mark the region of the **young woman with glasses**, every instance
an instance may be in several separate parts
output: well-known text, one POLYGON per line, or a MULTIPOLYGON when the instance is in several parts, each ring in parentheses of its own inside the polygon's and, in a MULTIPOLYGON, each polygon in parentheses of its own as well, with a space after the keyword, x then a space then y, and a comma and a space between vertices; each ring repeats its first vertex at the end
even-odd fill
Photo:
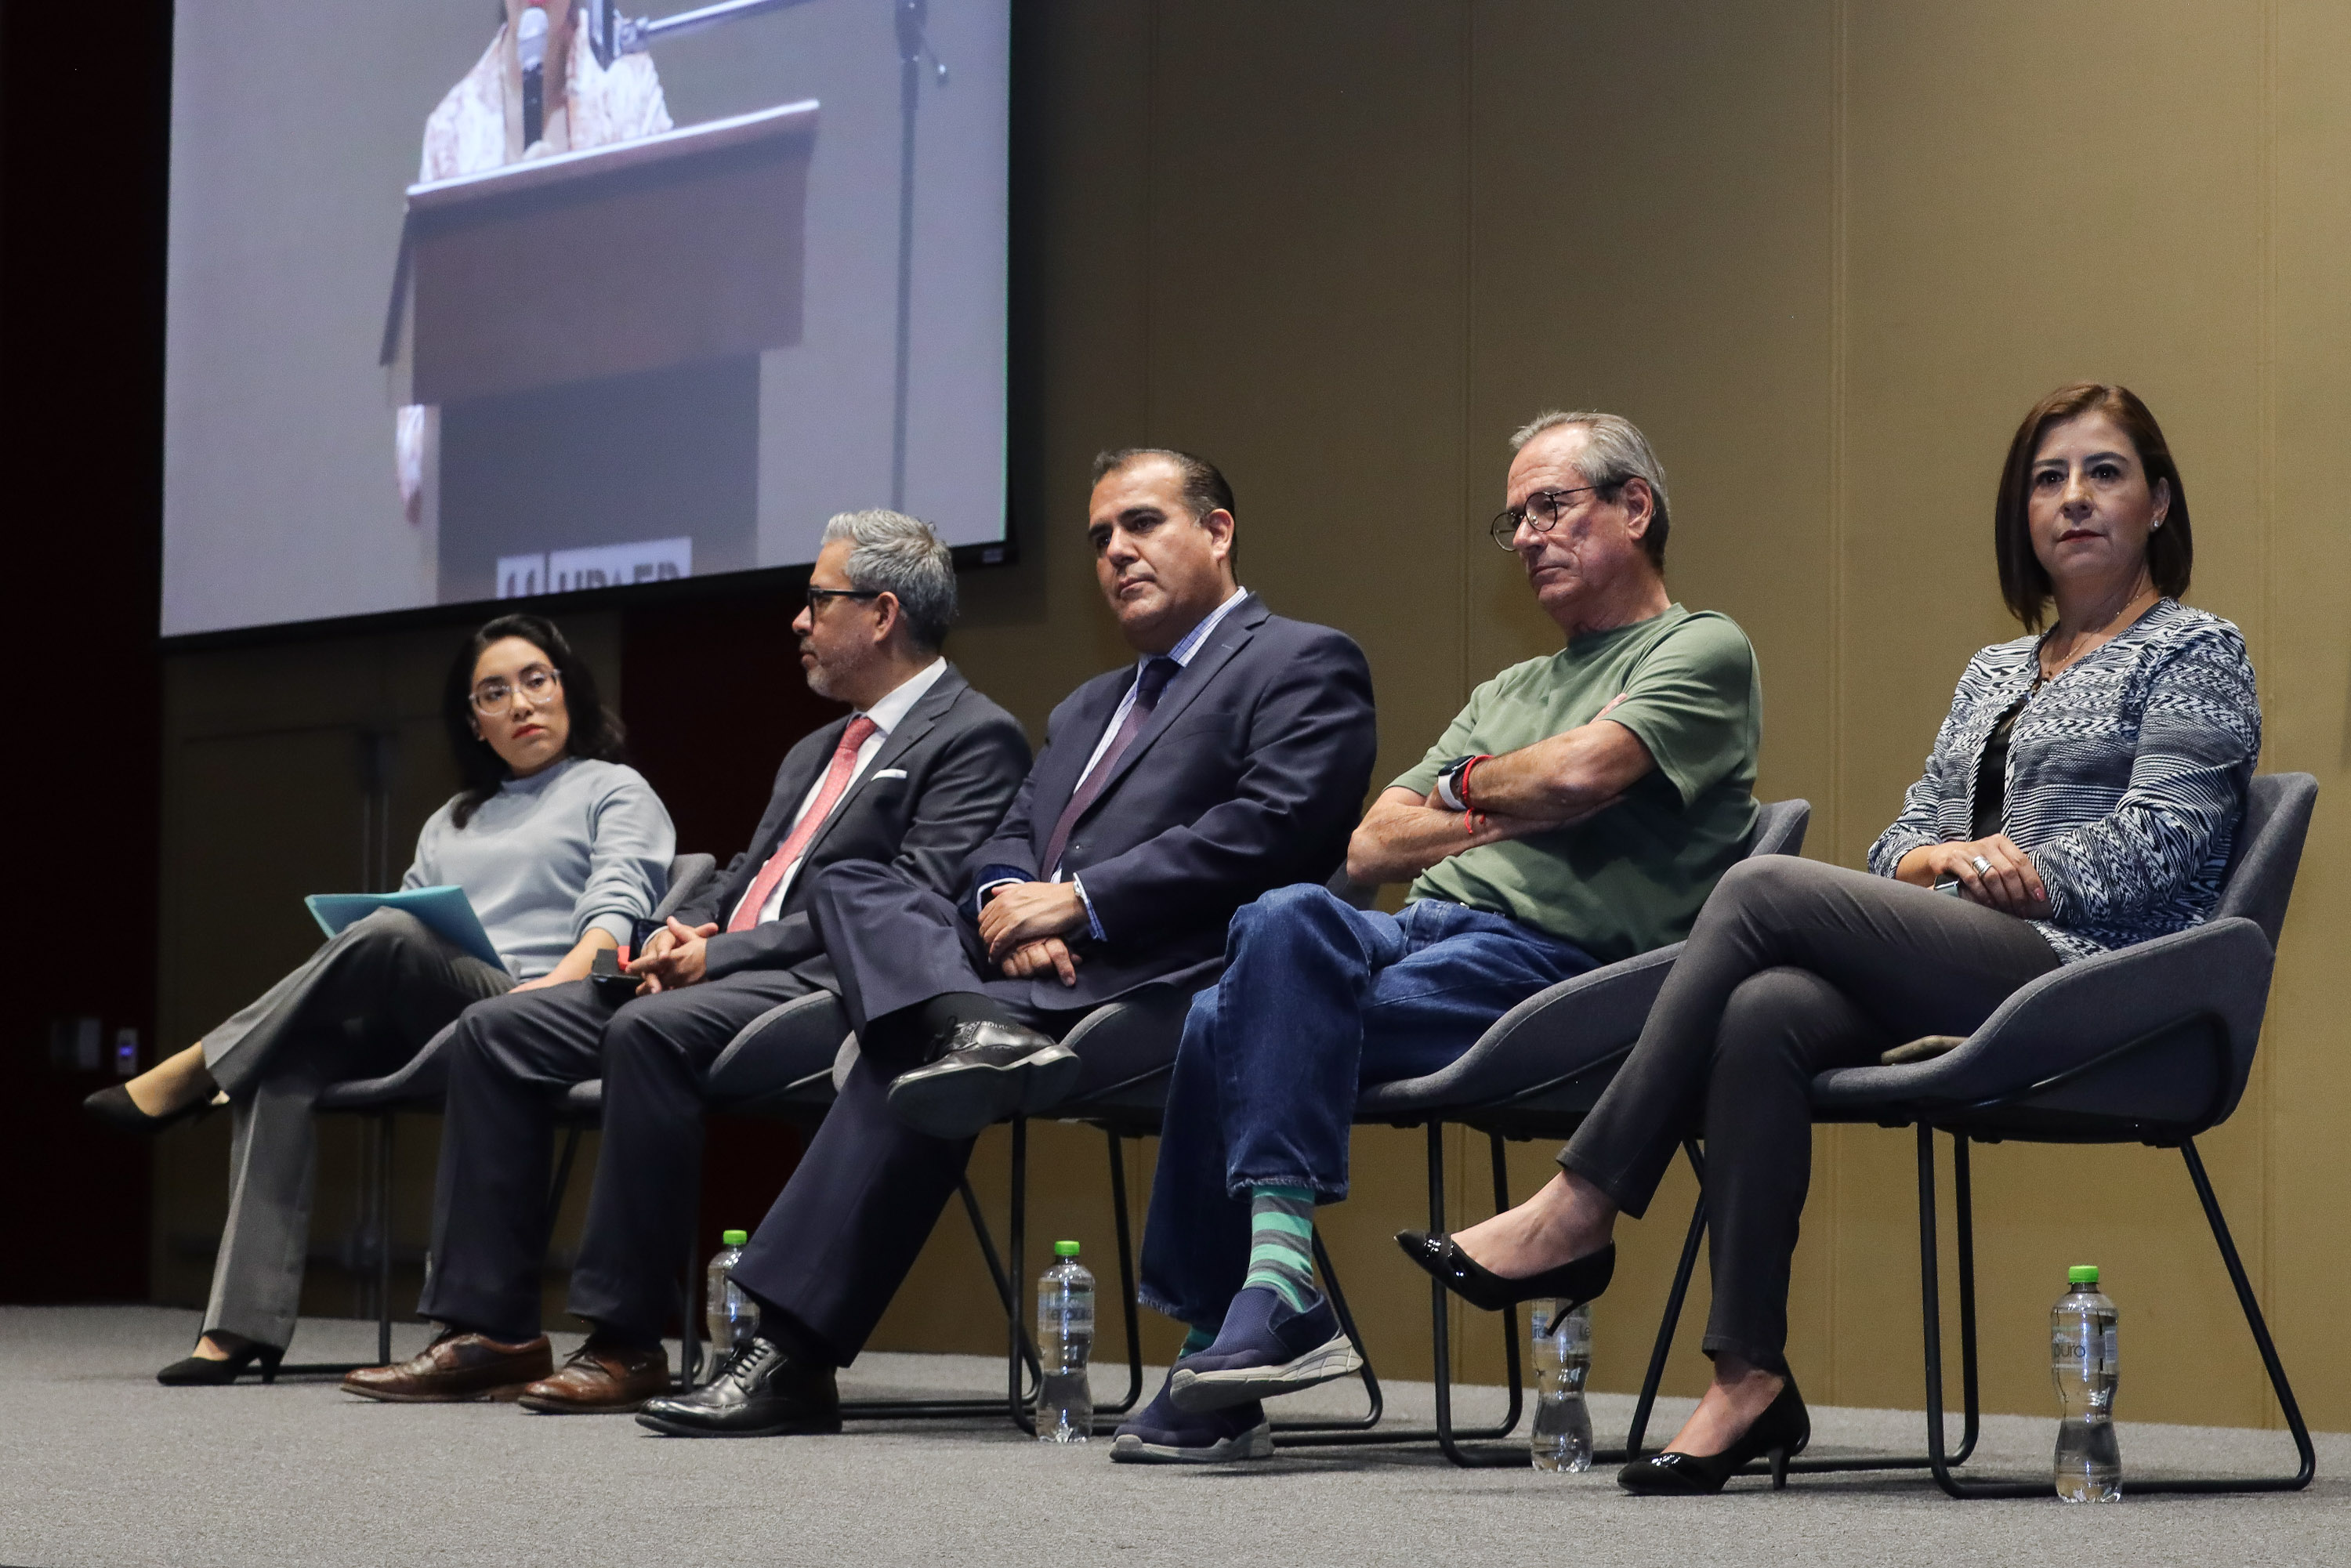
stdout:
POLYGON ((264 994, 191 1046, 138 1077, 89 1096, 86 1108, 111 1127, 150 1134, 227 1103, 233 1113, 229 1207, 202 1335, 194 1354, 157 1375, 167 1385, 227 1384, 256 1361, 268 1377, 294 1333, 308 1242, 314 1144, 310 1107, 329 1084, 387 1073, 409 1060, 470 1003, 507 991, 585 979, 598 949, 620 946, 664 894, 675 839, 669 815, 645 779, 621 760, 622 726, 600 703, 593 676, 551 622, 535 615, 506 615, 486 623, 461 649, 446 681, 442 709, 463 788, 425 822, 402 888, 462 887, 503 964, 493 965, 436 935, 413 915, 386 907, 348 925, 264 994))

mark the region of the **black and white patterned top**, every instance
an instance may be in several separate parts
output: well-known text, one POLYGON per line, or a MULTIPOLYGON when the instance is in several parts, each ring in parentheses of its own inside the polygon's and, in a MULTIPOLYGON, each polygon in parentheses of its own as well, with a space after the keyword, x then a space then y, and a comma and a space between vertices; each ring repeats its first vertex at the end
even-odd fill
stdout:
MULTIPOLYGON (((2031 859, 2047 891, 2052 915, 2035 925, 2064 962, 2200 925, 2214 909, 2260 748, 2262 722, 2252 670, 2240 631, 2229 622, 2165 598, 2126 631, 2032 694, 2016 718, 2008 758, 2004 831, 2031 859)), ((1903 812, 1870 849, 1869 869, 1885 877, 1916 847, 1969 839, 1979 760, 1998 718, 2032 687, 2041 638, 2026 637, 1983 649, 1967 665, 1922 777, 1907 789, 1903 812)))

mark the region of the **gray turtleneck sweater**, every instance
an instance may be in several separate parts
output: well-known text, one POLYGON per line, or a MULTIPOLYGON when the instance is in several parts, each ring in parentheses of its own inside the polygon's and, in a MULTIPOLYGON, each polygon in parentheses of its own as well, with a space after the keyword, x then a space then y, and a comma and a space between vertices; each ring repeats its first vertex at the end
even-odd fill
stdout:
POLYGON ((650 914, 665 891, 667 872, 675 849, 675 832, 664 807, 643 776, 626 765, 569 758, 526 779, 507 780, 460 830, 453 823, 454 800, 438 809, 420 832, 414 862, 402 879, 404 889, 453 883, 463 888, 507 967, 521 979, 546 974, 592 928, 602 928, 626 945, 635 918, 650 914))

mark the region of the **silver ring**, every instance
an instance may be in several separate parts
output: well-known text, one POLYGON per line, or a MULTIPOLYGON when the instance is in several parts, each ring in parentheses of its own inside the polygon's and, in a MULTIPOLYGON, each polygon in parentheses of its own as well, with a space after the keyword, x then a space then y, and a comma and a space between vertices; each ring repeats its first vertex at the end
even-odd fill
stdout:
POLYGON ((1992 869, 1991 862, 1985 857, 1980 856, 1971 857, 1970 862, 1979 874, 1989 875, 1992 869))

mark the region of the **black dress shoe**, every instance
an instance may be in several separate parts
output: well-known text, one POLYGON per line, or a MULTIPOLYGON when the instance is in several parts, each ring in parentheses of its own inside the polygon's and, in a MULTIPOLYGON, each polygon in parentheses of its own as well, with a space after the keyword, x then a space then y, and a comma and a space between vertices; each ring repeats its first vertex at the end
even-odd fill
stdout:
POLYGON ((662 1434, 686 1437, 754 1437, 840 1432, 841 1424, 834 1368, 798 1361, 774 1341, 754 1338, 734 1352, 706 1385, 677 1396, 649 1399, 635 1416, 640 1424, 662 1434))
POLYGON ((225 1358, 208 1358, 193 1354, 159 1371, 156 1376, 158 1383, 168 1386, 225 1385, 235 1382, 246 1367, 258 1362, 265 1385, 273 1383, 285 1349, 249 1341, 225 1358))
POLYGON ((970 1138, 1008 1115, 1037 1115, 1061 1102, 1074 1085, 1081 1064, 1073 1051, 1040 1032, 1016 1025, 987 1020, 958 1024, 943 1043, 942 1053, 927 1064, 895 1077, 886 1092, 892 1111, 914 1130, 943 1139, 970 1138))
POLYGON ((1471 1259, 1450 1236, 1407 1229, 1397 1233, 1396 1240, 1407 1257, 1468 1302, 1483 1310, 1498 1311, 1523 1302, 1548 1298, 1561 1300, 1563 1312, 1599 1297, 1612 1280, 1616 1249, 1612 1241, 1595 1252, 1521 1280, 1496 1276, 1471 1259))
POLYGON ((1806 1448, 1810 1436, 1809 1415, 1791 1375, 1777 1396, 1738 1441, 1719 1454, 1700 1457, 1668 1450, 1628 1464, 1618 1473, 1618 1484, 1630 1493, 1656 1495, 1702 1495, 1719 1493, 1728 1479, 1759 1458, 1770 1458, 1773 1489, 1785 1488, 1788 1460, 1806 1448))
POLYGON ((97 1090, 82 1102, 85 1112, 113 1129, 141 1135, 154 1135, 172 1126, 205 1116, 215 1107, 211 1095, 205 1095, 163 1116, 152 1116, 139 1109, 124 1086, 117 1084, 97 1090))

